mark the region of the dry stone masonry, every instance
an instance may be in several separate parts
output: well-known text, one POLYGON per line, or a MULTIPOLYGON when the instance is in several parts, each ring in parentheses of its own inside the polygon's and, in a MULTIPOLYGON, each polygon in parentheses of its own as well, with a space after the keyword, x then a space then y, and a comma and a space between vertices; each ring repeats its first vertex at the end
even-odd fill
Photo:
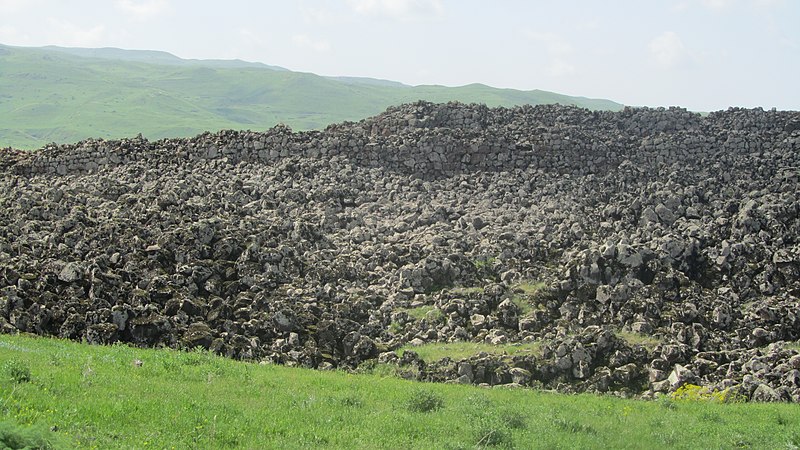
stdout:
POLYGON ((104 344, 120 341, 142 346, 201 347, 232 357, 318 368, 394 365, 405 376, 423 380, 551 388, 567 392, 592 391, 651 397, 691 383, 757 401, 800 401, 800 189, 800 112, 731 109, 703 116, 680 109, 628 108, 620 112, 597 112, 561 106, 501 108, 420 102, 391 108, 377 117, 298 134, 281 125, 263 133, 232 131, 151 142, 139 137, 117 141, 89 140, 69 145, 52 144, 37 152, 0 151, 0 329, 6 333, 21 331, 104 344), (539 351, 509 355, 484 352, 470 357, 423 361, 414 351, 394 352, 403 346, 462 341, 481 343, 505 350, 521 344, 539 351))

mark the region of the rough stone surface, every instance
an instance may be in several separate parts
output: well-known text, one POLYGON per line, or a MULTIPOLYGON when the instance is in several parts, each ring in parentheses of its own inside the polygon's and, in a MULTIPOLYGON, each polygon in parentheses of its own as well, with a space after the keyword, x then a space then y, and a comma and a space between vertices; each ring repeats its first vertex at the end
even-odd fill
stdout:
POLYGON ((282 125, 265 132, 229 131, 151 142, 140 137, 115 141, 94 140, 50 146, 34 153, 0 150, 0 332, 22 331, 104 344, 121 341, 143 346, 200 347, 231 357, 319 368, 355 368, 370 359, 397 365, 403 376, 425 380, 640 395, 679 388, 685 381, 719 389, 736 386, 746 397, 762 401, 800 400, 800 360, 795 343, 800 339, 800 203, 798 191, 800 133, 798 112, 731 109, 701 116, 679 108, 592 112, 574 107, 546 106, 490 109, 481 105, 419 103, 395 107, 361 122, 332 125, 321 131, 294 133, 282 125), (459 341, 498 345, 537 343, 539 351, 512 355, 484 354, 425 363, 414 352, 392 353, 401 346, 459 341), (532 294, 521 287, 542 282, 545 286, 532 294))

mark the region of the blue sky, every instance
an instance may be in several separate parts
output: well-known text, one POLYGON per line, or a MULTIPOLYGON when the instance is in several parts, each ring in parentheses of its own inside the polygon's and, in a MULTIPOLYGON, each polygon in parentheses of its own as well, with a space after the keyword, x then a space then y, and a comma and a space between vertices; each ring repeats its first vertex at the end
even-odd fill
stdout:
POLYGON ((638 1, 396 0, 195 1, 185 0, 0 0, 0 44, 27 46, 51 45, 163 50, 185 58, 245 59, 323 75, 367 76, 417 84, 459 85, 477 83, 520 89, 542 89, 573 95, 607 98, 631 105, 666 106, 677 105, 704 112, 735 106, 800 110, 800 0, 642 0, 638 1))

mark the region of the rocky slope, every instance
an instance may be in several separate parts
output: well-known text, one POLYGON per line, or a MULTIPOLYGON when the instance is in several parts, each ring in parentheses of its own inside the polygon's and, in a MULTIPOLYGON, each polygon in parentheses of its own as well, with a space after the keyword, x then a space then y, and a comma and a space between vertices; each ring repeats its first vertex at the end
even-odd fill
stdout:
POLYGON ((800 401, 800 240, 800 113, 731 109, 703 117, 680 109, 627 109, 616 113, 557 106, 488 109, 479 105, 417 103, 391 108, 377 117, 302 134, 279 126, 265 133, 228 132, 152 142, 140 138, 49 146, 38 153, 2 152, 0 203, 0 328, 102 343, 122 341, 145 346, 204 347, 227 356, 322 368, 393 364, 406 376, 437 381, 538 386, 566 391, 595 391, 648 396, 691 383, 761 401, 800 401), (424 362, 411 350, 398 357, 394 350, 412 343, 479 341, 506 349, 517 343, 537 343, 540 352, 505 355, 483 353, 467 358, 424 362))

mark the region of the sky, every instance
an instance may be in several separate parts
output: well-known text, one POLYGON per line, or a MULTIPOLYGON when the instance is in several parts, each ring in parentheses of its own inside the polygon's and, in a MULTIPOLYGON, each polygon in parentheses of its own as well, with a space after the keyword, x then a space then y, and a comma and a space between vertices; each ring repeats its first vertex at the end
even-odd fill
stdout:
POLYGON ((541 89, 564 94, 609 99, 633 106, 679 106, 698 111, 711 111, 736 106, 800 110, 800 0, 791 0, 413 0, 212 0, 0 0, 0 44, 23 46, 112 47, 166 51, 186 59, 243 59, 326 76, 360 76, 393 80, 413 85, 428 84, 455 86, 473 83, 524 90, 541 89))

